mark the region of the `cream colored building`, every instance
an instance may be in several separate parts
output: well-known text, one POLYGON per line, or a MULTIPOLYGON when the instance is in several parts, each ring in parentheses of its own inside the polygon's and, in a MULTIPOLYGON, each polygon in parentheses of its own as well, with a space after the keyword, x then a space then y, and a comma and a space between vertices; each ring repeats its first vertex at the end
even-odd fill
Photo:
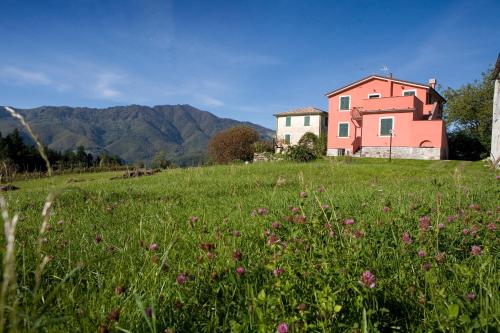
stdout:
POLYGON ((491 140, 491 157, 493 161, 499 163, 497 166, 500 167, 500 111, 500 55, 499 53, 497 60, 495 68, 493 73, 492 78, 495 81, 494 86, 493 109, 492 139, 491 140))
POLYGON ((277 152, 278 152, 290 145, 296 145, 302 136, 307 132, 311 132, 319 136, 323 134, 327 136, 328 113, 319 109, 312 107, 304 107, 281 113, 275 114, 276 120, 276 132, 277 152))

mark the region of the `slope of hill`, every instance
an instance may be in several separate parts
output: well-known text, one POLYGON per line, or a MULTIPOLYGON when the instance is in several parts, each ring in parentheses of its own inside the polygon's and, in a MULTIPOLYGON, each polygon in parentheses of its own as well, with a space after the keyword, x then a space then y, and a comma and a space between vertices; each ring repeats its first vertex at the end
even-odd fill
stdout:
MULTIPOLYGON (((194 164, 206 158, 208 140, 219 131, 238 125, 247 125, 256 129, 264 139, 269 139, 273 136, 274 132, 266 128, 252 123, 217 117, 211 113, 197 109, 189 105, 164 105, 151 107, 135 105, 111 107, 103 109, 72 107, 42 107, 31 109, 17 109, 20 113, 24 115, 35 131, 49 148, 62 151, 75 149, 80 145, 84 145, 88 152, 97 154, 104 152, 118 155, 130 162, 139 160, 148 161, 159 151, 165 151, 170 159, 181 165, 194 164)), ((21 126, 4 111, 0 111, 0 131, 5 134, 21 126)))

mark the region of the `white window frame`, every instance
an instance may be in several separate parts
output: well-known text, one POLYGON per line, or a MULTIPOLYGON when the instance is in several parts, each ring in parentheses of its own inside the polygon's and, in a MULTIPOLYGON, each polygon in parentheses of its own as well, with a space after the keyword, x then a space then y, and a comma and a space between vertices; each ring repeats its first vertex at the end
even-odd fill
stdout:
POLYGON ((342 112, 349 112, 351 108, 351 95, 341 95, 343 96, 339 96, 339 111, 342 112), (349 97, 349 108, 346 110, 342 110, 341 107, 341 101, 342 97, 349 97))
POLYGON ((350 136, 350 123, 348 122, 338 122, 337 134, 337 138, 344 139, 348 139, 350 136), (342 124, 346 124, 348 125, 348 129, 347 136, 345 137, 341 137, 340 134, 340 125, 342 124))
POLYGON ((371 93, 369 94, 368 95, 368 99, 369 99, 373 96, 377 96, 377 98, 381 98, 381 96, 382 98, 381 93, 371 93))
POLYGON ((402 96, 405 96, 405 92, 408 92, 413 91, 415 93, 414 96, 417 96, 417 89, 406 89, 402 91, 402 96))
MULTIPOLYGON (((384 119, 392 119, 392 127, 391 131, 394 131, 395 125, 395 121, 394 116, 388 116, 384 117, 379 117, 378 132, 378 137, 389 137, 392 135, 381 135, 381 120, 384 119)), ((392 134, 393 138, 395 136, 394 133, 392 134)))

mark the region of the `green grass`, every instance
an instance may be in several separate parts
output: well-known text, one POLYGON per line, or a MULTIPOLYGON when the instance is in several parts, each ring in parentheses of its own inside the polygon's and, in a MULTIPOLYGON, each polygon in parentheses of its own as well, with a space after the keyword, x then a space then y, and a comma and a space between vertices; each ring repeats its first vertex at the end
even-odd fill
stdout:
MULTIPOLYGON (((162 331, 173 327, 178 332, 275 332, 279 323, 286 322, 290 332, 457 331, 498 331, 500 323, 499 220, 499 182, 493 171, 478 163, 443 161, 418 161, 354 159, 351 163, 325 160, 307 164, 273 163, 169 170, 153 176, 124 180, 109 180, 115 173, 71 175, 16 183, 22 190, 7 194, 11 214, 18 212, 20 216, 16 238, 17 292, 9 296, 8 303, 17 307, 6 307, 7 318, 14 313, 21 330, 60 331, 162 331), (50 220, 50 230, 40 236, 41 213, 47 194, 62 190, 55 201, 50 220), (43 270, 39 289, 35 290, 35 273, 43 255, 51 258, 43 270), (376 276, 376 286, 370 289, 360 283, 362 273, 368 270, 376 276), (431 228, 421 232, 419 218, 429 216, 431 228), (200 245, 214 244, 213 260, 200 245), (268 214, 252 216, 257 208, 268 208, 268 214), (404 231, 409 233, 413 243, 405 244, 402 239, 404 231), (481 255, 471 255, 472 245, 480 245, 481 255), (184 284, 177 283, 176 279, 183 272, 187 278, 184 284), (232 258, 235 250, 241 250, 241 262, 232 258), (435 258, 441 251, 446 255, 441 263, 435 258), (240 277, 235 270, 243 266, 246 272, 240 277), (272 273, 278 268, 285 270, 279 277, 272 273), (159 244, 156 251, 148 250, 151 243, 159 244), (354 219, 354 225, 344 225, 345 219, 354 219), (419 249, 427 252, 425 257, 417 256, 419 249), (272 229, 272 222, 279 222, 280 228, 272 229), (116 293, 116 287, 124 287, 124 293, 116 293), (468 293, 475 293, 475 300, 468 299, 468 293), (192 216, 198 216, 198 221, 189 223, 192 216), (431 265, 427 272, 421 267, 425 264, 431 265), (273 245, 271 233, 279 240, 273 245), (464 236, 464 228, 472 232, 464 236), (299 197, 302 190, 308 197, 299 197), (438 223, 446 225, 439 231, 438 223), (82 181, 67 182, 71 178, 82 181), (448 216, 456 219, 448 223, 448 216)), ((15 324, 11 317, 6 325, 15 324)))

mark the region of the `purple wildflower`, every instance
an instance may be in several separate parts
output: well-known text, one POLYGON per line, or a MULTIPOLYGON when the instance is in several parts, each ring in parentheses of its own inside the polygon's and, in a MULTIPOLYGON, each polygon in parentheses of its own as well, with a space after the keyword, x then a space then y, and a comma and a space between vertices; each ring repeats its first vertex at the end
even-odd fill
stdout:
POLYGON ((445 224, 443 223, 439 223, 438 225, 438 229, 441 230, 443 230, 445 228, 445 224))
POLYGON ((147 317, 151 318, 152 316, 152 310, 151 306, 148 306, 145 310, 144 312, 147 317))
POLYGON ((214 258, 215 260, 215 254, 212 252, 207 252, 207 257, 211 262, 214 258))
POLYGON ((386 206, 384 206, 383 211, 384 213, 388 213, 390 210, 390 208, 386 206))
POLYGON ((330 223, 325 223, 324 225, 325 229, 330 230, 332 229, 332 224, 330 223))
POLYGON ((375 287, 376 283, 376 278, 374 274, 367 270, 362 273, 361 279, 360 281, 364 286, 369 288, 372 289, 375 287))
POLYGON ((418 251, 418 256, 422 258, 426 256, 426 254, 425 250, 421 249, 418 251))
POLYGON ((279 242, 279 239, 276 235, 272 234, 268 236, 267 244, 270 245, 271 245, 275 244, 279 242))
POLYGON ((243 276, 245 273, 245 268, 242 266, 238 266, 240 267, 237 267, 235 271, 238 276, 243 276))
POLYGON ((191 223, 195 223, 200 219, 196 216, 191 216, 189 220, 191 223))
POLYGON ((323 185, 321 186, 316 190, 321 193, 322 193, 326 191, 325 187, 323 185))
POLYGON ((258 214, 262 216, 267 215, 268 215, 268 211, 269 212, 267 208, 263 207, 262 208, 258 208, 257 211, 258 214))
POLYGON ((463 235, 466 236, 470 233, 469 229, 465 228, 464 230, 463 228, 463 235))
POLYGON ((323 204, 322 206, 321 204, 321 208, 324 210, 328 209, 331 207, 327 204, 323 204))
POLYGON ((500 175, 497 175, 496 178, 498 180, 500 180, 500 175))
POLYGON ((300 208, 296 207, 292 207, 291 210, 291 212, 295 214, 296 213, 300 212, 300 208))
POLYGON ((350 225, 354 224, 354 219, 347 219, 344 221, 344 225, 350 225))
POLYGON ((177 276, 176 280, 179 285, 183 285, 187 280, 187 277, 185 273, 182 273, 177 276))
POLYGON ((431 263, 430 263, 426 262, 428 263, 424 263, 422 264, 422 268, 424 271, 428 271, 430 270, 432 266, 431 263))
POLYGON ((303 191, 302 190, 299 194, 299 197, 302 198, 306 198, 307 196, 307 192, 303 191))
POLYGON ((295 215, 293 219, 295 223, 299 224, 303 224, 306 223, 306 217, 303 215, 295 215))
POLYGON ((481 255, 481 253, 482 251, 480 246, 474 245, 471 248, 471 253, 473 256, 477 256, 481 255))
POLYGON ((419 219, 419 226, 420 230, 424 232, 428 230, 429 230, 430 226, 430 218, 428 216, 424 216, 419 219))
POLYGON ((95 239, 95 241, 97 244, 101 242, 102 240, 102 236, 100 234, 96 234, 95 239))
POLYGON ((494 223, 490 223, 487 225, 487 229, 490 231, 495 231, 496 229, 496 224, 494 223))
POLYGON ((153 243, 149 245, 149 247, 150 251, 154 252, 158 250, 158 245, 157 243, 153 243))
POLYGON ((241 235, 240 231, 235 230, 234 232, 233 230, 233 236, 236 237, 240 237, 241 235))
POLYGON ((284 273, 286 271, 282 268, 277 268, 273 270, 273 275, 276 277, 278 277, 284 273))
POLYGON ((477 296, 476 293, 472 292, 471 292, 467 294, 467 298, 471 301, 475 300, 476 296, 477 296))
POLYGON ((240 250, 237 250, 233 252, 233 256, 232 256, 234 260, 239 261, 242 259, 242 254, 240 250))
POLYGON ((451 215, 447 217, 447 221, 450 223, 454 221, 455 221, 456 217, 452 215, 451 215))
POLYGON ((287 333, 289 332, 289 328, 287 324, 288 323, 282 322, 278 325, 277 329, 277 333, 287 333))
POLYGON ((271 225, 272 228, 274 229, 278 229, 282 226, 277 222, 273 222, 271 225))
POLYGON ((407 245, 408 245, 412 244, 413 240, 411 238, 409 233, 408 232, 404 232, 402 236, 402 241, 407 245))

